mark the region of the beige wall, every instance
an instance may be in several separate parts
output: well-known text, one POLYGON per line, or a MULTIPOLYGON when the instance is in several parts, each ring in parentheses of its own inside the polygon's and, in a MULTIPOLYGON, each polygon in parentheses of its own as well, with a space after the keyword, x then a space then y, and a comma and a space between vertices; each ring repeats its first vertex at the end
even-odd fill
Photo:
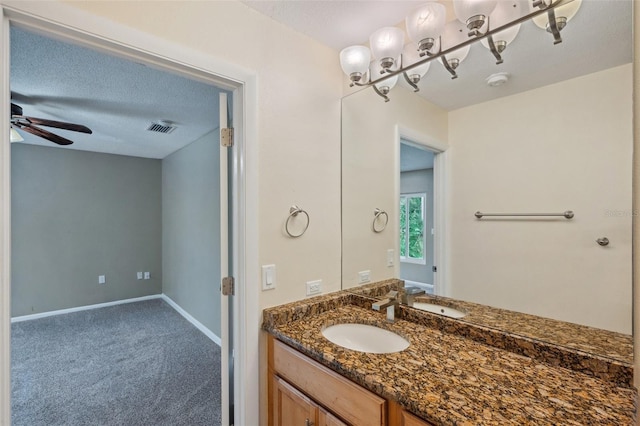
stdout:
POLYGON ((450 289, 452 297, 631 334, 631 273, 632 69, 631 64, 454 111, 449 114, 449 138, 452 169, 451 176, 451 226, 450 289), (559 212, 573 209, 576 218, 570 220, 535 221, 476 219, 473 214, 477 210, 488 212, 559 212), (606 236, 612 241, 607 248, 598 246, 594 240, 606 236))
POLYGON ((424 138, 420 141, 414 141, 410 135, 405 135, 406 139, 416 142, 430 141, 445 145, 447 140, 447 112, 439 108, 401 87, 393 89, 391 101, 386 103, 371 89, 361 91, 344 98, 342 103, 343 139, 342 153, 343 161, 342 189, 343 237, 343 284, 345 288, 358 285, 358 272, 369 270, 371 282, 399 276, 399 254, 396 249, 394 267, 387 267, 387 250, 398 248, 398 219, 399 167, 399 143, 398 126, 424 138), (375 233, 371 230, 375 207, 384 210, 389 214, 389 225, 382 233, 375 233))

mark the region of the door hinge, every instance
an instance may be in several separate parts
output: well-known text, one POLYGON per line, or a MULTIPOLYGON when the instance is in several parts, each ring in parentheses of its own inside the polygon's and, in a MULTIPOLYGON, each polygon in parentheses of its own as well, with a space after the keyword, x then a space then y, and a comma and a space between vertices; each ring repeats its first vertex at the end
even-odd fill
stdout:
POLYGON ((228 277, 224 277, 222 280, 222 294, 226 296, 230 296, 229 295, 233 296, 235 293, 235 287, 234 278, 230 276, 228 277))
POLYGON ((221 145, 224 147, 232 147, 234 143, 234 129, 232 128, 222 128, 221 131, 221 145))

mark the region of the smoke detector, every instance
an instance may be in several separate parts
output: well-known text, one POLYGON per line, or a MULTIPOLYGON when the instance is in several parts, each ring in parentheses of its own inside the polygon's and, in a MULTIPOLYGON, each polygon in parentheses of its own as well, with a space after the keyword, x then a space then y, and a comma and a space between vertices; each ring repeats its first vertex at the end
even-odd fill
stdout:
POLYGON ((500 86, 504 84, 509 81, 510 74, 505 72, 499 72, 501 73, 496 73, 489 76, 486 80, 487 85, 491 87, 495 87, 500 86))

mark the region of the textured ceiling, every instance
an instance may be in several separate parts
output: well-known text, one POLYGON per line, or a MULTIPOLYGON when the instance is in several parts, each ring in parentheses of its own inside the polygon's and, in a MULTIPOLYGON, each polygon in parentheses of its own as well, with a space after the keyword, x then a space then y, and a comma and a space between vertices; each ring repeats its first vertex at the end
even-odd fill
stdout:
MULTIPOLYGON (((583 0, 580 10, 562 32, 563 42, 554 46, 552 36, 528 21, 522 25, 518 36, 503 54, 504 63, 497 66, 491 53, 478 43, 473 45, 468 56, 458 69, 459 78, 453 80, 441 64, 433 62, 430 70, 420 84, 420 95, 444 109, 452 110, 562 81, 632 62, 632 0, 583 0), (511 77, 508 83, 499 87, 488 87, 485 79, 496 72, 508 72, 511 77)), ((243 1, 249 6, 335 49, 337 55, 339 50, 352 44, 366 44, 371 33, 380 27, 394 25, 404 28, 404 18, 410 10, 425 1, 316 1, 312 0, 284 1, 267 1, 243 1)), ((451 1, 442 1, 450 8, 451 1)), ((454 19, 450 12, 447 19, 454 19)), ((408 87, 401 79, 400 84, 408 87)))
MULTIPOLYGON (((163 158, 218 128, 218 101, 220 89, 144 65, 75 45, 47 38, 16 27, 11 27, 11 80, 12 102, 22 106, 24 115, 86 125, 94 131, 91 135, 56 129, 45 128, 74 141, 68 148, 151 158, 163 158), (178 128, 168 134, 149 132, 146 127, 159 120, 170 120, 178 128)), ((59 146, 43 139, 19 130, 26 143, 48 146, 59 146)))

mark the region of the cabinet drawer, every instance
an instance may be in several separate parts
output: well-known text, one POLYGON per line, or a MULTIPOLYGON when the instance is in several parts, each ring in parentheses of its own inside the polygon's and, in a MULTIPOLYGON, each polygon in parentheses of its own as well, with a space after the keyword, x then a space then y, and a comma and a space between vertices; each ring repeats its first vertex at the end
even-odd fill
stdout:
POLYGON ((386 426, 386 401, 295 350, 273 338, 273 368, 276 373, 300 389, 307 395, 320 404, 326 407, 346 421, 351 424, 361 426, 386 426))

